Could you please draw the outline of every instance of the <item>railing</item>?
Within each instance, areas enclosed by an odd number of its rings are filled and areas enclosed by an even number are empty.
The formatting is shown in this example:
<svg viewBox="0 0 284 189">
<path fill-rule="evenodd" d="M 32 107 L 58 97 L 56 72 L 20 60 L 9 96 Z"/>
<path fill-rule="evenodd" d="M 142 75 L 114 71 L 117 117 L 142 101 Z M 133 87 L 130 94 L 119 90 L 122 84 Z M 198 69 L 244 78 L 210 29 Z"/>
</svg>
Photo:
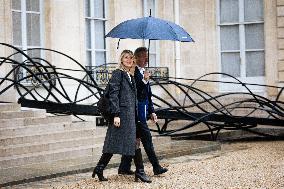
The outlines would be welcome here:
<svg viewBox="0 0 284 189">
<path fill-rule="evenodd" d="M 56 77 L 53 72 L 56 68 L 55 66 L 46 66 L 41 64 L 35 65 L 29 64 L 25 64 L 25 67 L 26 69 L 17 65 L 13 65 L 14 69 L 14 80 L 16 81 L 20 81 L 20 83 L 26 86 L 32 86 L 41 87 L 40 83 L 42 82 L 46 82 L 46 84 L 50 83 L 46 81 L 48 81 L 52 82 L 53 85 L 56 85 L 56 79 L 52 79 Z M 40 74 L 42 73 L 47 73 L 45 74 Z M 29 72 L 26 71 L 29 70 Z M 37 77 L 37 78 L 35 77 L 36 75 Z"/>
<path fill-rule="evenodd" d="M 112 73 L 117 67 L 117 63 L 109 63 L 104 65 L 98 66 L 86 66 L 86 69 L 88 72 L 94 79 L 98 85 L 102 86 L 107 84 L 107 83 L 111 77 Z M 147 67 L 146 69 L 150 72 L 152 77 L 159 78 L 168 78 L 169 76 L 169 72 L 168 67 Z M 87 77 L 87 81 L 90 82 L 90 77 Z"/>
<path fill-rule="evenodd" d="M 255 84 L 243 83 L 236 78 L 225 73 L 208 73 L 196 79 L 180 78 L 175 78 L 169 77 L 169 72 L 168 68 L 149 68 L 152 75 L 151 85 L 158 89 L 153 92 L 153 100 L 156 112 L 159 118 L 159 123 L 154 131 L 162 135 L 173 136 L 187 136 L 191 137 L 203 134 L 211 134 L 211 139 L 215 140 L 221 130 L 239 130 L 246 131 L 263 136 L 274 137 L 276 136 L 263 130 L 259 131 L 254 129 L 259 125 L 264 125 L 278 127 L 284 127 L 284 102 L 280 100 L 280 96 L 283 96 L 283 87 L 261 85 L 267 88 L 277 89 L 279 92 L 277 96 L 269 98 L 255 94 L 248 87 Z M 6 72 L 0 76 L 0 96 L 11 88 L 15 88 L 19 98 L 18 102 L 24 107 L 39 108 L 46 109 L 47 112 L 54 113 L 78 115 L 87 115 L 100 116 L 96 106 L 98 100 L 103 93 L 104 88 L 99 85 L 105 85 L 111 76 L 112 71 L 116 68 L 116 64 L 111 64 L 98 67 L 88 67 L 87 69 L 71 57 L 67 55 L 57 51 L 49 49 L 39 49 L 50 52 L 55 53 L 52 57 L 59 55 L 59 59 L 65 63 L 66 67 L 54 67 L 48 60 L 44 60 L 45 65 L 40 64 L 43 60 L 38 58 L 28 56 L 27 53 L 9 44 L 0 43 L 4 47 L 9 48 L 26 57 L 29 63 L 25 62 L 19 62 L 11 57 L 14 55 L 4 57 L 0 56 L 0 70 L 7 70 L 5 65 L 12 65 L 11 70 Z M 206 77 L 211 77 L 215 75 L 224 75 L 230 77 L 235 81 L 229 84 L 243 87 L 245 92 L 227 93 L 211 95 L 201 87 L 208 83 L 222 83 L 222 81 L 212 80 L 207 80 Z M 207 127 L 192 131 L 191 128 L 202 125 Z M 33 85 L 29 87 L 23 84 L 23 81 L 30 81 Z M 181 125 L 177 128 L 179 120 L 184 120 Z M 246 110 L 240 115 L 238 111 L 242 109 Z M 16 77 L 12 77 L 12 73 L 16 73 Z M 242 99 L 234 98 L 242 95 Z M 78 68 L 75 70 L 70 68 Z"/>
</svg>

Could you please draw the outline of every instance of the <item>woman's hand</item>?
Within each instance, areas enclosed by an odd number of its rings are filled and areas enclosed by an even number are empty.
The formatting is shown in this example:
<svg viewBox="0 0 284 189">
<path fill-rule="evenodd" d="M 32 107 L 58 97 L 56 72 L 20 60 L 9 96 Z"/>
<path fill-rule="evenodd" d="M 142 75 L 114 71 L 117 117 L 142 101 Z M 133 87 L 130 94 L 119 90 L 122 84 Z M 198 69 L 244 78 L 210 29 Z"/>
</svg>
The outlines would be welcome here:
<svg viewBox="0 0 284 189">
<path fill-rule="evenodd" d="M 114 126 L 118 128 L 119 126 L 120 128 L 120 117 L 114 117 Z"/>
</svg>

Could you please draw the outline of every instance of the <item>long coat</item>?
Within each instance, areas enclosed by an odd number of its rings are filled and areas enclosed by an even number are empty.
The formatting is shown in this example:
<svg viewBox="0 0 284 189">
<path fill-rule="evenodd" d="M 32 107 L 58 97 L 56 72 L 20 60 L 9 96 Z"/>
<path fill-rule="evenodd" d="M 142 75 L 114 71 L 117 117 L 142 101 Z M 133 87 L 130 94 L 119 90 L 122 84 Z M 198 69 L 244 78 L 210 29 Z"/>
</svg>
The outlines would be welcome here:
<svg viewBox="0 0 284 189">
<path fill-rule="evenodd" d="M 136 91 L 136 87 L 135 82 L 133 77 L 131 75 L 131 82 L 129 77 L 126 72 L 125 72 L 118 69 L 113 71 L 112 76 L 109 82 L 109 95 L 111 114 L 115 115 L 120 117 L 120 127 L 115 127 L 112 122 L 109 124 L 104 142 L 103 153 L 119 154 L 126 155 L 135 155 L 136 130 L 136 126 L 135 121 L 137 102 Z"/>
</svg>

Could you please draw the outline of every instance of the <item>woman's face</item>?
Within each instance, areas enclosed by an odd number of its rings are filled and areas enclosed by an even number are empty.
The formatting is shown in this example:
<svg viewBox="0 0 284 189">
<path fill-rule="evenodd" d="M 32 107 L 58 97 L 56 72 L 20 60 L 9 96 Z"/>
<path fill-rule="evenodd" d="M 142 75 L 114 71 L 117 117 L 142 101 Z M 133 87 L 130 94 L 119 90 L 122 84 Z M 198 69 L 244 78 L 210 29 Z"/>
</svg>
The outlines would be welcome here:
<svg viewBox="0 0 284 189">
<path fill-rule="evenodd" d="M 133 55 L 128 53 L 127 53 L 122 57 L 122 61 L 121 59 L 123 66 L 124 66 L 128 69 L 130 69 L 132 67 L 133 63 Z"/>
</svg>

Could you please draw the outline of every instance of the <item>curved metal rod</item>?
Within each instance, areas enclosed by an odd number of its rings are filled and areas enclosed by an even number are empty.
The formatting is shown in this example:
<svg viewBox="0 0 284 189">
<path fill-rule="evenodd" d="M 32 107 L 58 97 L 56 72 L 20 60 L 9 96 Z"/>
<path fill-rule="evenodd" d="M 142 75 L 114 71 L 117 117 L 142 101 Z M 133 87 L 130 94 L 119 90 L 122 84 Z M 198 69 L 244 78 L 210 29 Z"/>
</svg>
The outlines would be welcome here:
<svg viewBox="0 0 284 189">
<path fill-rule="evenodd" d="M 64 56 L 76 63 L 80 68 L 90 76 L 90 78 L 94 84 L 96 84 L 95 80 L 93 78 L 90 74 L 88 74 L 87 70 L 77 61 L 75 59 L 68 55 L 56 50 L 45 48 L 30 48 L 26 50 L 23 51 L 32 50 L 42 50 L 54 52 Z M 10 47 L 16 49 L 14 50 L 18 49 L 20 53 L 20 51 L 22 51 L 17 48 L 11 45 L 4 43 L 0 43 L 0 45 L 2 45 Z M 16 54 L 18 53 L 13 53 L 15 54 L 9 55 L 12 56 Z M 28 57 L 27 55 L 24 57 Z"/>
<path fill-rule="evenodd" d="M 61 75 L 64 75 L 59 78 L 71 79 L 79 82 L 82 82 L 85 87 L 93 94 L 94 97 L 95 95 L 95 94 L 92 90 L 88 85 L 91 85 L 92 88 L 93 87 L 92 84 L 84 81 L 82 81 L 78 79 L 74 78 L 70 78 L 69 75 L 63 74 Z M 21 96 L 24 97 L 32 91 L 39 86 L 41 86 L 41 84 L 37 84 L 37 86 L 35 86 L 28 91 L 23 95 Z M 57 78 L 52 78 L 43 82 L 48 82 L 53 80 Z M 71 102 L 73 103 L 77 103 L 79 101 L 73 101 L 75 102 Z"/>
</svg>

